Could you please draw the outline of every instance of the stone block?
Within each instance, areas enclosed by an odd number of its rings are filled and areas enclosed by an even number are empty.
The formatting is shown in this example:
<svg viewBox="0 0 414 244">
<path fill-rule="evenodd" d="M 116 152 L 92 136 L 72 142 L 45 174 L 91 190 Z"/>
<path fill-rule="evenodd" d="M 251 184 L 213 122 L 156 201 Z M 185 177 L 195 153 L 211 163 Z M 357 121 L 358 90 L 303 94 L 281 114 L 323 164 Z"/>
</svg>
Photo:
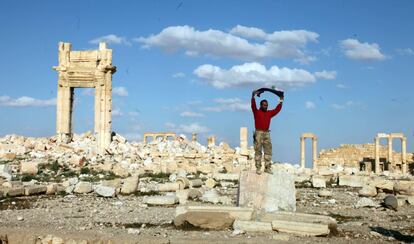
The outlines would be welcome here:
<svg viewBox="0 0 414 244">
<path fill-rule="evenodd" d="M 105 197 L 115 197 L 116 193 L 116 189 L 113 187 L 100 185 L 95 188 L 95 192 L 100 196 Z"/>
<path fill-rule="evenodd" d="M 89 193 L 93 191 L 93 185 L 89 182 L 82 182 L 82 181 L 77 183 L 74 189 L 74 192 L 80 194 Z"/>
<path fill-rule="evenodd" d="M 363 187 L 365 183 L 365 178 L 361 176 L 351 175 L 343 175 L 339 176 L 339 186 L 343 186 L 358 187 Z"/>
<path fill-rule="evenodd" d="M 173 205 L 178 203 L 179 199 L 174 195 L 175 196 L 147 196 L 143 198 L 144 203 L 148 204 L 149 205 Z"/>
<path fill-rule="evenodd" d="M 212 189 L 210 188 L 214 188 L 216 184 L 216 181 L 214 179 L 210 178 L 206 180 L 205 183 L 206 187 Z"/>
<path fill-rule="evenodd" d="M 166 182 L 168 183 L 158 184 L 157 183 L 156 189 L 157 191 L 164 192 L 171 192 L 176 191 L 180 189 L 180 184 L 176 182 Z"/>
<path fill-rule="evenodd" d="M 228 213 L 232 218 L 240 220 L 251 220 L 255 217 L 255 212 L 253 208 L 238 207 L 222 206 L 178 206 L 176 209 L 176 217 L 184 213 L 191 212 L 203 212 L 210 213 L 214 212 L 221 213 Z"/>
<path fill-rule="evenodd" d="M 234 220 L 233 229 L 236 230 L 240 230 L 248 232 L 269 232 L 273 231 L 271 223 L 266 222 L 250 221 L 236 220 L 235 222 Z"/>
<path fill-rule="evenodd" d="M 20 168 L 21 174 L 36 175 L 38 172 L 38 163 L 36 162 L 21 162 Z"/>
<path fill-rule="evenodd" d="M 375 186 L 367 185 L 366 185 L 358 192 L 359 196 L 364 197 L 373 197 L 377 195 L 377 190 Z"/>
<path fill-rule="evenodd" d="M 328 235 L 330 231 L 327 224 L 323 224 L 309 223 L 293 221 L 278 220 L 274 220 L 271 224 L 272 225 L 272 229 L 277 231 L 280 232 L 290 233 L 298 235 L 309 236 L 324 236 Z"/>
<path fill-rule="evenodd" d="M 238 195 L 238 206 L 251 207 L 264 210 L 268 212 L 280 210 L 287 211 L 296 211 L 296 191 L 294 182 L 294 178 L 292 174 L 282 170 L 274 170 L 272 174 L 262 173 L 264 174 L 259 175 L 254 171 L 242 171 L 240 179 Z"/>
<path fill-rule="evenodd" d="M 25 194 L 25 190 L 24 187 L 14 187 L 12 188 L 5 188 L 5 195 L 9 197 L 13 197 L 22 196 Z"/>
<path fill-rule="evenodd" d="M 326 181 L 324 177 L 320 176 L 314 176 L 316 175 L 312 176 L 312 181 L 311 179 L 312 185 L 315 188 L 326 188 Z"/>
<path fill-rule="evenodd" d="M 5 164 L 1 164 L 0 167 L 0 177 L 2 177 L 9 181 L 11 180 L 12 176 L 11 167 L 9 165 Z"/>
<path fill-rule="evenodd" d="M 44 194 L 47 192 L 47 186 L 31 185 L 33 186 L 26 186 L 25 189 L 25 195 L 29 195 Z"/>
<path fill-rule="evenodd" d="M 399 194 L 403 195 L 414 196 L 414 181 L 399 181 L 395 183 L 394 187 L 394 191 Z"/>
<path fill-rule="evenodd" d="M 213 173 L 213 178 L 218 181 L 239 181 L 240 175 L 241 174 L 235 173 L 215 173 L 214 175 Z"/>
<path fill-rule="evenodd" d="M 180 206 L 176 208 L 176 213 L 174 223 L 176 226 L 180 226 L 186 223 L 189 223 L 194 226 L 207 229 L 226 229 L 232 226 L 234 220 L 250 220 L 253 218 L 254 210 L 250 208 L 229 207 L 213 206 Z"/>
<path fill-rule="evenodd" d="M 139 177 L 137 176 L 132 176 L 125 179 L 122 186 L 121 191 L 122 194 L 131 194 L 137 191 L 138 186 L 139 182 Z"/>
</svg>

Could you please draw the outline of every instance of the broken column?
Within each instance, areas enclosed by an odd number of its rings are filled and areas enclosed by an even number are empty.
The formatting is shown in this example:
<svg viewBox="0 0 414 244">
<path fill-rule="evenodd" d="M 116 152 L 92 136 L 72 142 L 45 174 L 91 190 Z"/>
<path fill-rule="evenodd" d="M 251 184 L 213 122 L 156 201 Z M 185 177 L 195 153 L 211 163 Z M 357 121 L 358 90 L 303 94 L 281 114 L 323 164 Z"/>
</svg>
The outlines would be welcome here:
<svg viewBox="0 0 414 244">
<path fill-rule="evenodd" d="M 209 138 L 208 136 L 207 143 L 209 148 L 212 147 L 216 146 L 215 145 L 215 140 L 216 140 L 215 136 L 210 136 Z"/>
<path fill-rule="evenodd" d="M 241 127 L 240 130 L 240 154 L 243 155 L 247 156 L 249 154 L 248 149 L 248 132 L 247 127 Z"/>
<path fill-rule="evenodd" d="M 301 164 L 301 168 L 305 168 L 305 139 L 302 137 L 300 137 L 300 152 Z"/>
<path fill-rule="evenodd" d="M 242 171 L 240 177 L 239 188 L 238 205 L 245 207 L 253 207 L 258 209 L 262 209 L 267 212 L 279 210 L 286 211 L 296 211 L 296 193 L 293 175 L 287 171 L 279 170 L 274 170 L 272 175 L 266 173 L 259 175 L 254 171 Z"/>
<path fill-rule="evenodd" d="M 197 142 L 197 133 L 192 133 L 192 142 Z"/>
</svg>

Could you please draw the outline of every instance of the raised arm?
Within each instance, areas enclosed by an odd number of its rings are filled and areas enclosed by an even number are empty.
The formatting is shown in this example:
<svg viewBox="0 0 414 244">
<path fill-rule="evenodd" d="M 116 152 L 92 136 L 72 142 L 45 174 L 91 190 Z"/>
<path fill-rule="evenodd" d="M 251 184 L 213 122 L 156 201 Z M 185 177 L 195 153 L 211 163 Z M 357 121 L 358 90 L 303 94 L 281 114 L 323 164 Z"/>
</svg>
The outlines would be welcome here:
<svg viewBox="0 0 414 244">
<path fill-rule="evenodd" d="M 251 101 L 251 108 L 253 112 L 257 111 L 257 109 L 256 102 L 254 97 L 256 94 L 256 90 L 252 92 Z"/>
<path fill-rule="evenodd" d="M 275 109 L 271 110 L 270 109 L 271 115 L 272 117 L 276 115 L 281 111 L 283 102 L 283 98 L 280 98 L 279 103 L 276 107 Z"/>
</svg>

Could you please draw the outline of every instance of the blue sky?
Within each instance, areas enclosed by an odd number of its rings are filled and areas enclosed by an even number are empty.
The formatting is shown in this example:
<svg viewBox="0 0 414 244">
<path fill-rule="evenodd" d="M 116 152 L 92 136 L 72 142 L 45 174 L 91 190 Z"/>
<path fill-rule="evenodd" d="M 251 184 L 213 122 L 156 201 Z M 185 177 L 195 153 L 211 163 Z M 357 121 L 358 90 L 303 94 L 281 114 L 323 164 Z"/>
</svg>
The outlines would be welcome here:
<svg viewBox="0 0 414 244">
<path fill-rule="evenodd" d="M 171 131 L 188 134 L 192 131 L 198 132 L 202 144 L 210 134 L 237 147 L 239 140 L 239 127 L 246 126 L 253 132 L 253 118 L 249 106 L 251 91 L 260 87 L 274 85 L 286 91 L 285 103 L 281 113 L 273 119 L 271 126 L 275 161 L 299 162 L 299 137 L 302 132 L 314 132 L 319 138 L 319 149 L 336 147 L 341 144 L 370 143 L 378 132 L 403 132 L 408 138 L 408 150 L 413 151 L 413 99 L 414 29 L 414 2 L 409 1 L 118 1 L 0 1 L 0 73 L 0 136 L 13 133 L 29 136 L 49 136 L 55 134 L 57 72 L 51 69 L 57 62 L 57 46 L 59 41 L 71 42 L 74 50 L 96 49 L 98 41 L 106 41 L 113 50 L 113 64 L 118 68 L 113 77 L 114 95 L 113 130 L 132 139 L 140 139 L 143 133 L 149 131 Z M 73 124 L 76 133 L 93 130 L 93 97 L 87 89 L 77 89 Z M 265 94 L 271 106 L 276 106 L 277 98 Z M 396 150 L 400 150 L 400 143 L 395 140 Z"/>
</svg>

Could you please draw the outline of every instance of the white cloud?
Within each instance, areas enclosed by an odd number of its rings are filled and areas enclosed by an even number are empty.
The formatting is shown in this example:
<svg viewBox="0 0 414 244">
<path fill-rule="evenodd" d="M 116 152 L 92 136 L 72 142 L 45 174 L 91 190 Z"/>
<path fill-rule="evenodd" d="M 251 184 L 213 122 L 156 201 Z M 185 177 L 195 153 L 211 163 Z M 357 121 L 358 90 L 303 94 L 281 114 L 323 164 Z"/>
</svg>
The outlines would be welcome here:
<svg viewBox="0 0 414 244">
<path fill-rule="evenodd" d="M 331 107 L 335 109 L 340 110 L 350 107 L 356 106 L 360 106 L 361 104 L 357 102 L 350 100 L 348 101 L 343 104 L 331 104 Z"/>
<path fill-rule="evenodd" d="M 168 122 L 164 125 L 169 129 L 173 130 L 176 132 L 180 133 L 184 133 L 188 134 L 195 133 L 201 134 L 206 133 L 210 131 L 210 129 L 197 123 L 185 124 L 175 125 L 174 123 Z"/>
<path fill-rule="evenodd" d="M 103 36 L 90 40 L 89 43 L 94 44 L 98 44 L 101 42 L 105 42 L 108 44 L 132 45 L 131 44 L 131 43 L 127 41 L 128 40 L 124 37 L 120 37 L 114 34 L 111 34 Z"/>
<path fill-rule="evenodd" d="M 381 53 L 379 45 L 377 43 L 373 43 L 371 44 L 366 42 L 362 43 L 355 39 L 348 39 L 340 41 L 340 45 L 342 49 L 345 54 L 345 56 L 351 59 L 356 60 L 377 61 L 381 61 L 386 59 L 385 55 Z"/>
<path fill-rule="evenodd" d="M 56 104 L 56 100 L 55 98 L 51 99 L 48 99 L 44 100 L 32 98 L 33 97 L 24 96 L 14 99 L 8 96 L 0 96 L 0 106 L 13 107 L 25 107 L 34 106 L 38 107 L 55 106 Z"/>
<path fill-rule="evenodd" d="M 305 103 L 305 107 L 308 109 L 312 109 L 316 108 L 316 107 L 315 103 L 310 101 L 306 101 Z"/>
<path fill-rule="evenodd" d="M 115 95 L 122 96 L 128 96 L 128 92 L 126 88 L 124 87 L 115 87 L 113 88 L 113 92 Z"/>
<path fill-rule="evenodd" d="M 234 66 L 228 70 L 209 64 L 205 64 L 198 67 L 194 72 L 194 74 L 216 88 L 222 88 L 242 86 L 270 86 L 274 85 L 277 87 L 284 89 L 292 87 L 299 87 L 316 81 L 315 76 L 305 70 L 301 69 L 280 68 L 276 66 L 273 66 L 268 69 L 263 65 L 259 63 L 253 62 Z"/>
<path fill-rule="evenodd" d="M 314 76 L 317 78 L 329 80 L 334 79 L 336 78 L 337 72 L 335 71 L 326 71 L 324 70 L 320 72 L 314 72 Z"/>
<path fill-rule="evenodd" d="M 93 96 L 95 93 L 95 89 L 93 88 L 86 88 L 82 89 L 81 95 L 86 96 Z"/>
<path fill-rule="evenodd" d="M 187 75 L 184 74 L 186 73 L 180 72 L 176 73 L 171 76 L 174 78 L 183 78 Z"/>
<path fill-rule="evenodd" d="M 171 26 L 164 29 L 159 34 L 136 38 L 135 41 L 142 43 L 144 48 L 149 48 L 154 46 L 159 47 L 168 52 L 172 52 L 182 50 L 189 56 L 205 55 L 219 57 L 228 57 L 248 61 L 254 61 L 266 58 L 292 58 L 300 60 L 306 59 L 305 48 L 308 42 L 317 42 L 318 34 L 314 32 L 303 30 L 275 31 L 269 34 L 258 28 L 252 27 L 237 26 L 228 33 L 220 30 L 209 29 L 204 31 L 197 30 L 190 26 L 185 25 L 183 26 Z M 260 42 L 250 42 L 242 37 L 260 39 Z"/>
<path fill-rule="evenodd" d="M 184 111 L 180 113 L 180 116 L 185 117 L 203 117 L 205 116 L 201 113 L 194 112 L 190 111 Z"/>
<path fill-rule="evenodd" d="M 243 99 L 237 98 L 228 98 L 226 99 L 222 98 L 218 98 L 213 101 L 217 104 L 214 106 L 212 106 L 204 108 L 205 111 L 215 112 L 230 111 L 249 111 L 251 110 L 250 105 L 250 103 L 242 100 Z"/>
<path fill-rule="evenodd" d="M 252 27 L 247 27 L 239 25 L 237 25 L 237 26 L 230 30 L 230 34 L 237 35 L 243 37 L 254 39 L 266 39 L 267 35 L 264 31 L 258 28 Z"/>
<path fill-rule="evenodd" d="M 397 52 L 401 55 L 403 55 L 414 56 L 414 50 L 410 48 L 407 48 L 403 49 L 397 49 Z"/>
<path fill-rule="evenodd" d="M 346 85 L 342 84 L 337 84 L 336 87 L 340 89 L 344 89 L 348 88 Z"/>
<path fill-rule="evenodd" d="M 116 108 L 112 110 L 112 116 L 117 117 L 121 117 L 123 114 L 119 108 Z"/>
<path fill-rule="evenodd" d="M 136 117 L 139 116 L 139 112 L 135 111 L 130 111 L 132 112 L 128 112 L 128 115 L 132 117 Z"/>
</svg>

